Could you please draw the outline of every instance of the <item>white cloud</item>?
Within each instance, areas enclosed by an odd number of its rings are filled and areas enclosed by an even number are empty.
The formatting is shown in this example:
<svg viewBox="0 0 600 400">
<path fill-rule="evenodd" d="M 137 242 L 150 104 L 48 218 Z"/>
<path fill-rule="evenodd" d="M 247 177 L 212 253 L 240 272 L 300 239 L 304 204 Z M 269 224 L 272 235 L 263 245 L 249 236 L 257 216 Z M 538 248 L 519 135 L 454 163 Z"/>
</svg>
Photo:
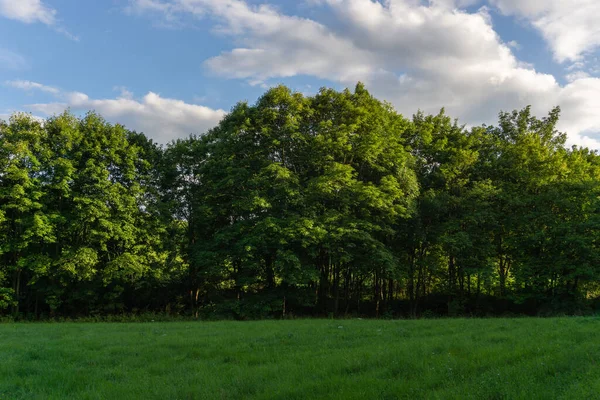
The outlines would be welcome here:
<svg viewBox="0 0 600 400">
<path fill-rule="evenodd" d="M 352 80 L 371 72 L 373 68 L 370 60 L 372 52 L 356 48 L 350 40 L 331 34 L 323 25 L 307 19 L 279 14 L 273 7 L 266 5 L 252 7 L 240 0 L 184 0 L 164 1 L 152 0 L 150 6 L 147 0 L 134 0 L 130 5 L 139 12 L 158 12 L 162 17 L 166 14 L 169 19 L 174 18 L 173 13 L 189 13 L 197 17 L 211 16 L 221 23 L 216 29 L 217 34 L 232 36 L 244 46 L 222 54 L 207 61 L 206 65 L 217 74 L 230 77 L 249 79 L 253 85 L 257 85 L 267 78 L 280 77 L 289 77 L 301 74 L 306 74 L 324 78 L 338 77 L 345 80 Z M 349 54 L 353 54 L 353 63 L 345 62 Z"/>
<path fill-rule="evenodd" d="M 7 18 L 30 24 L 38 22 L 42 23 L 51 27 L 56 31 L 75 41 L 79 40 L 77 36 L 73 35 L 66 29 L 58 24 L 56 16 L 58 11 L 46 5 L 40 0 L 0 0 L 0 15 Z"/>
<path fill-rule="evenodd" d="M 573 82 L 582 79 L 588 78 L 591 76 L 587 72 L 579 70 L 568 74 L 564 78 L 569 82 Z"/>
<path fill-rule="evenodd" d="M 29 66 L 27 62 L 24 57 L 18 54 L 8 50 L 0 48 L 0 69 L 15 70 L 20 70 L 28 68 Z"/>
<path fill-rule="evenodd" d="M 510 48 L 514 43 L 503 43 L 493 28 L 487 8 L 483 7 L 475 12 L 460 10 L 466 3 L 448 0 L 425 3 L 420 0 L 309 0 L 314 5 L 328 7 L 336 17 L 335 22 L 327 25 L 309 19 L 285 15 L 268 5 L 252 6 L 242 0 L 153 0 L 156 9 L 151 10 L 139 0 L 131 5 L 142 4 L 138 11 L 157 11 L 156 7 L 168 7 L 171 19 L 182 13 L 215 20 L 215 33 L 229 36 L 238 47 L 207 60 L 206 64 L 213 73 L 226 77 L 245 79 L 254 85 L 272 79 L 306 75 L 330 80 L 351 86 L 361 79 L 378 97 L 391 101 L 401 113 L 410 115 L 419 108 L 427 112 L 436 112 L 443 106 L 452 115 L 469 124 L 494 123 L 499 110 L 510 110 L 531 104 L 538 115 L 543 115 L 555 105 L 562 105 L 563 117 L 560 127 L 569 132 L 569 144 L 585 144 L 600 149 L 600 142 L 582 136 L 587 132 L 600 132 L 600 114 L 596 98 L 600 100 L 600 79 L 587 78 L 580 74 L 571 76 L 572 82 L 562 87 L 552 75 L 539 73 L 531 66 L 519 61 Z M 523 12 L 539 13 L 533 4 Z"/>
<path fill-rule="evenodd" d="M 158 93 L 150 92 L 140 99 L 135 99 L 132 92 L 120 87 L 121 95 L 112 99 L 94 99 L 81 92 L 66 92 L 39 83 L 26 81 L 12 81 L 9 85 L 24 90 L 42 90 L 57 96 L 57 102 L 30 104 L 24 108 L 48 115 L 58 114 L 69 108 L 76 111 L 82 111 L 95 110 L 111 122 L 123 124 L 128 128 L 143 132 L 158 142 L 165 143 L 173 139 L 186 136 L 191 133 L 200 134 L 215 126 L 225 116 L 225 111 L 212 109 L 204 106 L 186 103 L 180 100 L 161 97 Z"/>
<path fill-rule="evenodd" d="M 600 47 L 600 25 L 597 20 L 600 15 L 600 2 L 596 0 L 490 0 L 501 12 L 507 15 L 513 15 L 527 19 L 535 28 L 539 30 L 551 47 L 557 61 L 575 61 L 581 59 L 586 54 Z"/>
<path fill-rule="evenodd" d="M 164 2 L 161 0 L 130 0 L 130 4 L 125 7 L 125 12 L 130 15 L 139 15 L 150 12 L 159 13 L 162 17 L 156 24 L 157 26 L 170 28 L 183 26 L 183 25 L 179 18 L 179 14 L 185 10 L 177 3 Z"/>
<path fill-rule="evenodd" d="M 113 87 L 113 90 L 118 91 L 120 94 L 119 98 L 129 99 L 129 100 L 133 99 L 134 96 L 132 92 L 128 90 L 128 88 L 124 86 L 117 86 Z"/>
<path fill-rule="evenodd" d="M 0 0 L 0 15 L 10 19 L 12 19 L 27 23 L 41 22 L 47 25 L 54 25 L 56 22 L 56 17 L 57 11 L 43 4 L 41 0 Z"/>
<path fill-rule="evenodd" d="M 557 103 L 561 105 L 563 112 L 561 120 L 559 123 L 559 128 L 568 132 L 576 132 L 580 134 L 574 135 L 570 138 L 570 143 L 588 146 L 600 150 L 600 142 L 586 135 L 600 132 L 600 79 L 596 78 L 580 78 L 575 80 L 559 90 L 557 97 Z"/>
<path fill-rule="evenodd" d="M 14 80 L 10 81 L 6 81 L 5 84 L 11 87 L 28 91 L 37 90 L 53 94 L 57 94 L 60 92 L 57 88 L 40 84 L 40 83 L 30 81 L 22 80 Z"/>
<path fill-rule="evenodd" d="M 572 71 L 585 68 L 586 64 L 586 63 L 582 61 L 578 61 L 576 62 L 575 62 L 565 68 L 568 71 Z"/>
<path fill-rule="evenodd" d="M 513 40 L 506 43 L 508 46 L 517 50 L 521 49 L 521 46 L 517 41 Z"/>
</svg>

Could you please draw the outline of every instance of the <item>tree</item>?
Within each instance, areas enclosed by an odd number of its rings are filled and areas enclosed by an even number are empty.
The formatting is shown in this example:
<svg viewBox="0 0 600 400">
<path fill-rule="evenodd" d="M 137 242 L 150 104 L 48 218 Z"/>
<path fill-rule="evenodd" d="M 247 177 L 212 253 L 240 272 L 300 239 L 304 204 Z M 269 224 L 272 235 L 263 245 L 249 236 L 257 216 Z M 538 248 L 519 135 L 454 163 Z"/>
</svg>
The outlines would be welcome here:
<svg viewBox="0 0 600 400">
<path fill-rule="evenodd" d="M 47 256 L 39 251 L 43 244 L 55 241 L 54 230 L 50 220 L 43 207 L 44 193 L 42 185 L 43 172 L 42 163 L 46 152 L 42 145 L 46 133 L 38 121 L 25 114 L 16 114 L 10 120 L 8 125 L 0 123 L 0 236 L 0 254 L 1 258 L 0 277 L 8 277 L 11 281 L 10 290 L 3 290 L 3 305 L 12 304 L 12 313 L 18 315 L 22 303 L 26 297 L 22 291 L 32 274 L 47 267 L 49 261 Z"/>
<path fill-rule="evenodd" d="M 0 311 L 21 318 L 153 311 L 249 318 L 352 313 L 376 316 L 401 314 L 416 317 L 425 312 L 452 315 L 514 312 L 536 314 L 588 312 L 600 294 L 599 244 L 600 216 L 600 158 L 594 150 L 565 146 L 566 135 L 555 130 L 561 110 L 555 108 L 542 120 L 532 115 L 530 108 L 500 113 L 498 125 L 466 128 L 442 112 L 435 115 L 416 114 L 409 121 L 358 84 L 353 92 L 322 88 L 315 96 L 305 96 L 282 86 L 268 90 L 255 104 L 238 103 L 218 125 L 206 133 L 174 141 L 163 148 L 142 134 L 108 122 L 93 111 L 81 118 L 67 112 L 42 121 L 21 113 L 0 124 Z"/>
</svg>

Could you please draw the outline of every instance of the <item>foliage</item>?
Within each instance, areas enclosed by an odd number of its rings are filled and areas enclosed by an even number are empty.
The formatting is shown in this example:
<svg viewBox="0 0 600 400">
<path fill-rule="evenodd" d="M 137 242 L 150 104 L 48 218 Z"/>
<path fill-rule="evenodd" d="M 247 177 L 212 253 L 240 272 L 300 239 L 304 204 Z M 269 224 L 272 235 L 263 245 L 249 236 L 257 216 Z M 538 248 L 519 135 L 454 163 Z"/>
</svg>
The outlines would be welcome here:
<svg viewBox="0 0 600 400">
<path fill-rule="evenodd" d="M 372 97 L 361 83 L 353 91 L 322 89 L 314 96 L 305 96 L 282 86 L 268 90 L 254 105 L 239 102 L 215 128 L 202 135 L 179 139 L 162 148 L 140 133 L 109 123 L 93 112 L 81 117 L 66 113 L 41 121 L 21 113 L 0 124 L 0 313 L 17 318 L 75 317 L 150 313 L 244 319 L 288 317 L 292 315 L 353 315 L 388 316 L 451 315 L 589 313 L 600 293 L 600 159 L 594 150 L 565 147 L 566 135 L 556 131 L 560 110 L 556 107 L 542 120 L 533 116 L 529 107 L 515 112 L 500 112 L 498 126 L 463 127 L 442 112 L 435 115 L 415 114 L 411 120 L 399 115 L 391 106 Z"/>
</svg>

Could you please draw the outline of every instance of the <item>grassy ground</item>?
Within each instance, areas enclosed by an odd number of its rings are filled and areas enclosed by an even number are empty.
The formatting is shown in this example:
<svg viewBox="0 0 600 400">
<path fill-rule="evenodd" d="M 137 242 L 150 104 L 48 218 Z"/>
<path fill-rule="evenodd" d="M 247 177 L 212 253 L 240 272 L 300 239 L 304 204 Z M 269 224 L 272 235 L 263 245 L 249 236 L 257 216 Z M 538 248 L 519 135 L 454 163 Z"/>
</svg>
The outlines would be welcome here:
<svg viewBox="0 0 600 400">
<path fill-rule="evenodd" d="M 600 399 L 600 318 L 565 318 L 561 319 L 424 320 L 415 321 L 317 320 L 246 322 L 193 322 L 125 324 L 85 323 L 40 324 L 0 324 L 0 399 L 287 399 Z"/>
</svg>

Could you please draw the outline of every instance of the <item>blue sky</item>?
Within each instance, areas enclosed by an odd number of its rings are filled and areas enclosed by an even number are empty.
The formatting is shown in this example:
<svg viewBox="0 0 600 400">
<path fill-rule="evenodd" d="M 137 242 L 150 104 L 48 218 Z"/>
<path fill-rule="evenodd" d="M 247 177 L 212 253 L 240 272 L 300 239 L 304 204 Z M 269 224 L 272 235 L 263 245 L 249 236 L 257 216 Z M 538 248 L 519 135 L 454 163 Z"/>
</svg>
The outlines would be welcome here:
<svg viewBox="0 0 600 400">
<path fill-rule="evenodd" d="M 0 0 L 0 115 L 4 118 L 16 111 L 25 111 L 44 118 L 68 107 L 79 114 L 93 108 L 109 120 L 143 132 L 161 142 L 209 129 L 239 100 L 255 101 L 268 87 L 282 83 L 307 94 L 315 93 L 319 87 L 352 88 L 359 79 L 378 97 L 389 101 L 407 117 L 418 110 L 435 113 L 442 107 L 465 124 L 494 123 L 497 113 L 531 104 L 540 116 L 557 104 L 564 109 L 560 129 L 569 133 L 569 143 L 600 148 L 600 29 L 595 21 L 600 15 L 600 4 L 586 0 L 379 0 L 111 0 L 93 1 L 71 0 Z"/>
</svg>

